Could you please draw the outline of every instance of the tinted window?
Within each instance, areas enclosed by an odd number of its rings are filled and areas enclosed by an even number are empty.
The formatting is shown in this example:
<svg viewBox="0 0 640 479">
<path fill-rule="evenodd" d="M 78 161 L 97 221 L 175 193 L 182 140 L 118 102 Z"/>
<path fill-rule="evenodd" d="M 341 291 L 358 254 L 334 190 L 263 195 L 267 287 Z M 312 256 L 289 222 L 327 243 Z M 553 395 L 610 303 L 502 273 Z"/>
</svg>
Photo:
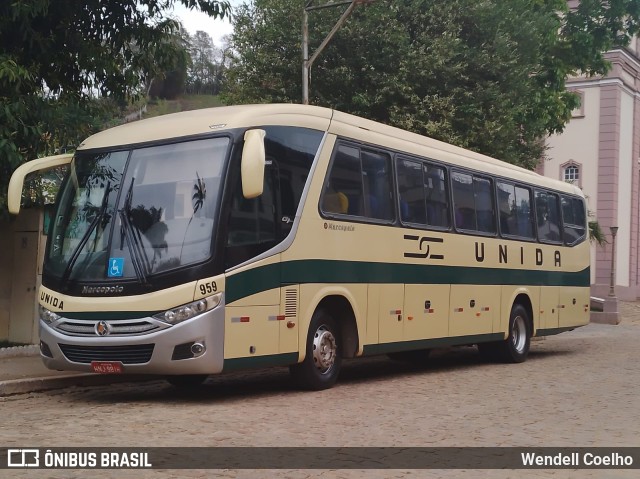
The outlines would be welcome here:
<svg viewBox="0 0 640 479">
<path fill-rule="evenodd" d="M 348 214 L 362 216 L 364 211 L 362 176 L 359 153 L 359 149 L 354 147 L 339 144 L 332 165 L 328 183 L 326 184 L 321 204 L 323 212 L 337 214 Z"/>
<path fill-rule="evenodd" d="M 363 182 L 365 197 L 365 216 L 376 219 L 385 220 L 394 220 L 392 196 L 392 185 L 391 162 L 389 155 L 383 153 L 361 150 Z"/>
<path fill-rule="evenodd" d="M 446 170 L 441 167 L 427 163 L 411 160 L 400 159 L 397 163 L 398 180 L 400 196 L 400 206 L 401 218 L 403 222 L 446 228 L 449 228 L 448 200 L 446 184 Z"/>
<path fill-rule="evenodd" d="M 531 193 L 529 189 L 508 183 L 498 182 L 498 206 L 499 212 L 500 230 L 503 235 L 529 238 L 533 238 L 533 216 L 531 208 Z"/>
<path fill-rule="evenodd" d="M 394 220 L 392 193 L 391 159 L 388 154 L 375 151 L 361 150 L 359 148 L 342 144 L 337 147 L 328 180 L 325 186 L 321 202 L 321 208 L 324 213 L 335 214 L 343 214 L 364 217 L 381 220 Z"/>
<path fill-rule="evenodd" d="M 581 240 L 585 238 L 586 226 L 586 220 L 585 205 L 582 199 L 563 196 L 561 200 L 562 202 L 563 224 L 563 229 L 565 237 L 565 243 L 569 245 L 577 244 Z"/>
<path fill-rule="evenodd" d="M 464 230 L 475 231 L 486 233 L 495 233 L 496 229 L 493 205 L 493 197 L 491 183 L 489 179 L 459 172 L 452 172 L 452 177 L 454 208 L 456 228 Z"/>
<path fill-rule="evenodd" d="M 319 131 L 293 127 L 270 126 L 263 128 L 266 132 L 265 141 L 266 164 L 263 194 L 257 198 L 247 199 L 243 197 L 240 178 L 238 174 L 231 201 L 231 210 L 228 223 L 228 231 L 225 263 L 226 267 L 234 266 L 260 254 L 282 241 L 288 234 L 293 224 L 310 170 L 322 138 L 323 133 Z"/>
<path fill-rule="evenodd" d="M 560 205 L 558 195 L 546 192 L 536 191 L 535 197 L 538 237 L 540 241 L 557 243 L 562 241 L 560 222 Z"/>
<path fill-rule="evenodd" d="M 400 198 L 400 217 L 403 222 L 427 225 L 426 203 L 422 169 L 422 162 L 401 159 L 397 161 L 397 168 L 398 186 Z"/>
</svg>

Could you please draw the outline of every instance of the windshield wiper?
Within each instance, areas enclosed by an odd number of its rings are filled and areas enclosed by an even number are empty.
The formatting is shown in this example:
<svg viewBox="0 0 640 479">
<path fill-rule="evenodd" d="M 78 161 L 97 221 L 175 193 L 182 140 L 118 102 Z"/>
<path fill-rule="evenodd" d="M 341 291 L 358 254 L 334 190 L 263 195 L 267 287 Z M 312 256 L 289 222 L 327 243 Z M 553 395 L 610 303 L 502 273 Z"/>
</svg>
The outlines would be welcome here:
<svg viewBox="0 0 640 479">
<path fill-rule="evenodd" d="M 78 259 L 82 250 L 88 241 L 90 237 L 104 216 L 107 209 L 109 196 L 111 191 L 110 185 L 110 181 L 108 181 L 106 187 L 102 200 L 101 206 L 95 218 L 94 218 L 73 252 L 62 275 L 61 284 L 66 284 L 70 276 L 74 266 Z"/>
<path fill-rule="evenodd" d="M 144 284 L 148 284 L 147 276 L 150 269 L 150 264 L 143 247 L 141 245 L 141 239 L 139 230 L 132 224 L 129 218 L 131 209 L 132 193 L 135 178 L 132 178 L 130 187 L 127 191 L 123 208 L 118 211 L 121 219 L 121 242 L 120 249 L 122 249 L 122 244 L 125 238 L 131 257 L 135 273 L 140 283 Z"/>
</svg>

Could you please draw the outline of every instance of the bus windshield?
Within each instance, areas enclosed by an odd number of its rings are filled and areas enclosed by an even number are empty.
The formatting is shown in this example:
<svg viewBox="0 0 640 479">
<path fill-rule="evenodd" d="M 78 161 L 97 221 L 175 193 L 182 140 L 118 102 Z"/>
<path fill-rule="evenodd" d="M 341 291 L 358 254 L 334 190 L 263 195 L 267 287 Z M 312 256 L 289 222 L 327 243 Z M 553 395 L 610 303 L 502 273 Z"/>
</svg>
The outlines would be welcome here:
<svg viewBox="0 0 640 479">
<path fill-rule="evenodd" d="M 205 260 L 212 255 L 212 238 L 221 182 L 221 176 L 230 141 L 227 136 L 123 151 L 92 153 L 78 152 L 74 159 L 58 200 L 45 262 L 47 272 L 64 280 L 96 281 L 134 279 L 145 282 L 148 276 Z"/>
</svg>

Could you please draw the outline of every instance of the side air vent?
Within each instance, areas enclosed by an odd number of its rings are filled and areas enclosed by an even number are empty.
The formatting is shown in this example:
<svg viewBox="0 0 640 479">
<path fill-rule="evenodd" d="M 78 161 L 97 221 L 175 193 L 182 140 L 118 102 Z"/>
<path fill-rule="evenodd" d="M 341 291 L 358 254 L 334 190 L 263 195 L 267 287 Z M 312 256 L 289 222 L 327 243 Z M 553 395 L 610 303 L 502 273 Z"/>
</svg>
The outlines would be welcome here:
<svg viewBox="0 0 640 479">
<path fill-rule="evenodd" d="M 293 289 L 285 289 L 285 316 L 288 318 L 297 317 L 298 301 L 298 292 L 297 288 Z"/>
</svg>

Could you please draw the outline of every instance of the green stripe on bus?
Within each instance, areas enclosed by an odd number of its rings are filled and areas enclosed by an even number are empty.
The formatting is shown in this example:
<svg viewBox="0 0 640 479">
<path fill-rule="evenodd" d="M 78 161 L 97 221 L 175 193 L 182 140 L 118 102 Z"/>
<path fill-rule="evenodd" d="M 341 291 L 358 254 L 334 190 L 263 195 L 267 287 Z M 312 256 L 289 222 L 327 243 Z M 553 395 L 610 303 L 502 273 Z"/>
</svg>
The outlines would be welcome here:
<svg viewBox="0 0 640 479">
<path fill-rule="evenodd" d="M 223 371 L 225 372 L 243 369 L 254 368 L 259 368 L 277 366 L 284 366 L 294 364 L 298 361 L 298 355 L 297 351 L 292 353 L 286 353 L 260 356 L 236 358 L 230 359 L 225 359 L 223 365 Z"/>
<path fill-rule="evenodd" d="M 504 333 L 490 333 L 484 334 L 461 336 L 428 339 L 376 344 L 364 345 L 363 350 L 363 355 L 375 355 L 395 352 L 399 352 L 424 349 L 439 348 L 450 346 L 473 344 L 496 341 L 500 341 L 504 339 Z"/>
<path fill-rule="evenodd" d="M 228 277 L 226 281 L 226 300 L 227 304 L 250 295 L 289 284 L 324 283 L 440 284 L 503 285 L 558 286 L 571 286 L 588 287 L 590 283 L 589 267 L 577 272 L 530 270 L 518 270 L 502 268 L 492 268 L 427 265 L 326 260 L 298 260 L 255 268 Z"/>
<path fill-rule="evenodd" d="M 580 326 L 572 326 L 568 327 L 550 328 L 536 330 L 536 335 L 537 337 L 542 336 L 546 336 L 559 334 L 563 332 L 570 331 L 575 329 Z"/>
</svg>

